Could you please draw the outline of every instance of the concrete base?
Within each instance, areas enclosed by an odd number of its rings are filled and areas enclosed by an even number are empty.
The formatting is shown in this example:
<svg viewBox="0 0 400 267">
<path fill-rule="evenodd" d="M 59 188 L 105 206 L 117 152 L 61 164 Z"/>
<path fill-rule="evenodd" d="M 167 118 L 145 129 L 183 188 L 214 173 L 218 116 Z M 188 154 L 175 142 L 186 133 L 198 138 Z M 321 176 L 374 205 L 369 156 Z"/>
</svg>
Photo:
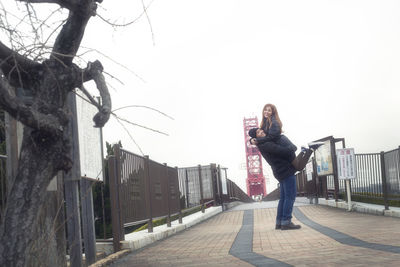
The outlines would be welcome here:
<svg viewBox="0 0 400 267">
<path fill-rule="evenodd" d="M 396 207 L 389 207 L 389 210 L 385 210 L 384 206 L 382 205 L 378 205 L 359 202 L 352 202 L 351 212 L 352 211 L 377 215 L 395 217 L 399 217 L 400 219 L 400 208 Z M 344 209 L 348 210 L 348 203 L 340 199 L 337 203 L 334 199 L 331 199 L 327 200 L 323 198 L 319 198 L 318 200 L 318 204 Z"/>
<path fill-rule="evenodd" d="M 153 228 L 153 233 L 148 233 L 148 229 L 137 232 L 130 233 L 125 235 L 125 241 L 121 241 L 121 250 L 136 250 L 143 247 L 153 243 L 157 241 L 168 237 L 182 231 L 203 221 L 222 212 L 222 206 L 217 207 L 210 207 L 206 209 L 204 214 L 200 211 L 185 217 L 182 220 L 182 224 L 179 224 L 178 220 L 171 222 L 171 227 L 167 227 L 166 225 L 161 225 Z M 98 252 L 103 252 L 108 255 L 113 253 L 113 242 L 97 242 L 96 247 Z"/>
</svg>

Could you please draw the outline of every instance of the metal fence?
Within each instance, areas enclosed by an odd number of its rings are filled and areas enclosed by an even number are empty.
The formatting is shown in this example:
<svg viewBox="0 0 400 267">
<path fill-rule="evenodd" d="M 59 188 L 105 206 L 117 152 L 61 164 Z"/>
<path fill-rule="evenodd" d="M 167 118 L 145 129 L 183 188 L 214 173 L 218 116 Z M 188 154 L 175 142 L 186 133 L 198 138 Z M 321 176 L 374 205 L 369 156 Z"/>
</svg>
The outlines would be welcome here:
<svg viewBox="0 0 400 267">
<path fill-rule="evenodd" d="M 358 154 L 355 155 L 356 163 L 356 168 L 357 178 L 351 180 L 351 193 L 352 197 L 367 199 L 374 201 L 383 202 L 387 209 L 390 201 L 400 201 L 400 147 L 387 152 L 376 153 Z M 333 175 L 323 176 L 317 178 L 313 173 L 313 180 L 307 182 L 305 178 L 305 171 L 297 173 L 297 187 L 299 194 L 310 196 L 322 196 L 327 198 L 334 197 L 338 198 L 339 194 L 345 196 L 346 189 L 345 180 L 338 180 L 335 187 L 335 179 L 338 179 Z"/>
<path fill-rule="evenodd" d="M 399 198 L 400 192 L 400 146 L 399 148 L 391 151 L 387 152 L 384 153 L 384 163 L 387 187 L 387 192 L 389 200 L 390 199 L 395 198 Z"/>
<path fill-rule="evenodd" d="M 6 181 L 7 177 L 6 172 L 6 164 L 7 156 L 4 155 L 0 155 L 0 220 L 1 220 L 6 201 L 7 192 Z"/>
<path fill-rule="evenodd" d="M 181 212 L 180 211 L 179 190 L 177 169 L 169 167 L 151 160 L 147 157 L 142 157 L 122 149 L 117 145 L 113 146 L 114 156 L 108 157 L 108 168 L 110 180 L 110 187 L 113 241 L 115 251 L 120 250 L 120 241 L 124 239 L 124 227 L 135 225 L 147 222 L 149 223 L 149 232 L 152 232 L 152 221 L 156 218 L 166 216 L 170 221 L 170 217 Z"/>
<path fill-rule="evenodd" d="M 167 218 L 167 226 L 171 227 L 171 216 L 178 216 L 181 224 L 182 221 L 182 211 L 185 207 L 187 211 L 199 207 L 204 212 L 205 206 L 210 204 L 219 205 L 232 200 L 253 201 L 239 187 L 227 178 L 227 169 L 214 164 L 184 168 L 172 168 L 151 160 L 147 157 L 142 157 L 121 148 L 116 144 L 113 149 L 115 155 L 108 157 L 108 171 L 109 175 L 114 251 L 118 251 L 120 247 L 120 241 L 124 239 L 124 227 L 147 223 L 149 232 L 153 231 L 152 220 L 157 219 Z"/>
<path fill-rule="evenodd" d="M 221 173 L 225 172 L 225 168 L 218 167 L 214 164 L 209 164 L 211 165 L 203 166 L 200 165 L 195 167 L 179 168 L 178 171 L 178 177 L 179 181 L 181 198 L 185 201 L 182 202 L 186 205 L 181 208 L 188 208 L 196 206 L 208 201 L 212 200 L 217 201 L 222 193 L 219 186 L 219 181 L 221 176 Z M 220 204 L 219 202 L 216 203 Z"/>
</svg>

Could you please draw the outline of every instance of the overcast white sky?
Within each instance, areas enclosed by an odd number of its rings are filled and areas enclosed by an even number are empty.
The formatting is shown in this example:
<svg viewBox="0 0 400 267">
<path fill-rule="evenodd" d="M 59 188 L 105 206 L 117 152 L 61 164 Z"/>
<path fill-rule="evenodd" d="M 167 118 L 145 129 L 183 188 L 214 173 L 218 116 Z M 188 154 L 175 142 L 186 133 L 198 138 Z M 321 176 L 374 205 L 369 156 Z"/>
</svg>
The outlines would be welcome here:
<svg viewBox="0 0 400 267">
<path fill-rule="evenodd" d="M 183 167 L 216 163 L 228 168 L 228 177 L 245 190 L 246 171 L 240 166 L 245 162 L 243 118 L 256 115 L 260 118 L 262 107 L 268 102 L 276 105 L 283 123 L 283 131 L 298 147 L 311 141 L 332 135 L 336 138 L 345 138 L 347 147 L 354 147 L 357 153 L 386 151 L 397 148 L 400 144 L 399 104 L 400 72 L 400 1 L 334 0 L 283 1 L 247 0 L 154 0 L 147 11 L 148 18 L 144 15 L 135 23 L 127 27 L 113 28 L 95 16 L 90 20 L 83 42 L 84 46 L 96 49 L 108 57 L 95 52 L 84 55 L 86 60 L 100 59 L 108 72 L 123 82 L 123 85 L 108 77 L 114 108 L 130 105 L 143 105 L 155 108 L 173 117 L 174 121 L 147 109 L 134 108 L 117 111 L 119 115 L 134 122 L 166 132 L 167 136 L 132 126 L 126 126 L 145 154 L 153 160 L 173 166 Z M 142 0 L 104 0 L 97 12 L 104 18 L 121 23 L 133 20 L 143 12 Z M 116 120 L 111 120 L 104 129 L 104 140 L 113 143 L 121 140 L 124 148 L 138 154 L 142 154 Z M 267 192 L 273 191 L 276 184 L 270 175 L 267 185 Z M 143 0 L 147 6 L 150 1 Z"/>
<path fill-rule="evenodd" d="M 102 59 L 107 71 L 123 81 L 124 85 L 113 82 L 112 96 L 114 108 L 129 105 L 147 105 L 173 116 L 174 121 L 148 110 L 137 108 L 127 109 L 118 113 L 129 120 L 167 132 L 169 136 L 160 135 L 137 127 L 127 126 L 131 134 L 146 155 L 159 162 L 181 167 L 215 163 L 228 167 L 228 177 L 245 190 L 246 171 L 240 167 L 245 161 L 243 118 L 260 114 L 265 103 L 275 103 L 283 121 L 285 134 L 299 147 L 311 141 L 332 135 L 336 138 L 345 138 L 347 147 L 354 147 L 357 153 L 386 151 L 397 148 L 400 144 L 399 104 L 400 72 L 400 1 L 330 1 L 200 0 L 155 0 L 148 9 L 149 22 L 144 15 L 130 27 L 114 29 L 96 18 L 91 20 L 85 38 L 85 45 L 98 49 L 137 74 L 141 79 L 116 64 L 94 53 L 89 56 Z M 131 5 L 121 0 L 105 0 L 98 12 L 104 17 L 121 22 L 132 20 L 142 13 L 141 1 L 131 1 Z M 104 137 L 109 142 L 122 141 L 124 148 L 140 154 L 139 150 L 120 126 L 113 120 L 104 128 Z M 270 177 L 267 192 L 275 187 L 274 179 Z"/>
</svg>

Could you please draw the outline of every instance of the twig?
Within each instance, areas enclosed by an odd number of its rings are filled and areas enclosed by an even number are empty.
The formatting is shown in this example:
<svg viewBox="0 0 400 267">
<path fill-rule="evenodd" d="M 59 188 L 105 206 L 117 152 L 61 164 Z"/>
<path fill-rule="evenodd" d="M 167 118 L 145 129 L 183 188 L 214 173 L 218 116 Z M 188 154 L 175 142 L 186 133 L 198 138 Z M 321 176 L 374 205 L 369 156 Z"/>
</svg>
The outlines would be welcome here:
<svg viewBox="0 0 400 267">
<path fill-rule="evenodd" d="M 149 127 L 134 123 L 126 119 L 120 117 L 115 114 L 116 113 L 111 112 L 112 115 L 118 119 L 132 125 L 139 127 L 155 132 L 168 136 L 170 136 L 166 133 L 162 132 L 158 130 L 153 129 Z"/>
<path fill-rule="evenodd" d="M 140 19 L 144 14 L 146 14 L 147 9 L 149 8 L 154 1 L 155 0 L 153 0 L 146 6 L 144 5 L 143 0 L 142 1 L 143 7 L 144 7 L 143 11 L 138 17 L 131 21 L 127 23 L 121 24 L 113 23 L 106 19 L 101 16 L 102 15 L 96 14 L 101 20 L 102 20 L 108 24 L 114 27 L 123 27 L 128 26 L 134 23 Z"/>
<path fill-rule="evenodd" d="M 155 111 L 172 120 L 174 120 L 174 118 L 158 110 L 157 109 L 142 105 L 128 105 L 130 106 L 126 106 L 118 108 L 113 110 L 112 112 L 117 112 L 115 111 L 121 110 L 127 108 L 136 107 L 140 108 L 144 108 L 149 109 Z"/>
<path fill-rule="evenodd" d="M 126 128 L 117 116 L 115 116 L 112 112 L 112 116 L 113 114 L 117 120 L 117 121 L 123 128 L 127 133 L 136 146 L 139 150 L 143 157 L 144 155 L 144 154 L 140 147 L 134 139 Z"/>
</svg>

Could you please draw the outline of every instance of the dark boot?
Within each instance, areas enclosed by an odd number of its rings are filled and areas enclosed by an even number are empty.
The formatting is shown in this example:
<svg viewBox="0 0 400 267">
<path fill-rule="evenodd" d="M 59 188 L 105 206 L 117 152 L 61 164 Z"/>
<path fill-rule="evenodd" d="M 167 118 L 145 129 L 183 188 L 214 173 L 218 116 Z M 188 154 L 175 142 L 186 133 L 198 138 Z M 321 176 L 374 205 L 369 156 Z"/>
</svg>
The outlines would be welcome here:
<svg viewBox="0 0 400 267">
<path fill-rule="evenodd" d="M 301 227 L 301 225 L 296 225 L 291 222 L 287 225 L 281 225 L 281 230 L 293 230 L 300 229 Z"/>
<path fill-rule="evenodd" d="M 280 224 L 276 224 L 275 229 L 276 230 L 277 230 L 281 229 L 281 225 Z"/>
</svg>

